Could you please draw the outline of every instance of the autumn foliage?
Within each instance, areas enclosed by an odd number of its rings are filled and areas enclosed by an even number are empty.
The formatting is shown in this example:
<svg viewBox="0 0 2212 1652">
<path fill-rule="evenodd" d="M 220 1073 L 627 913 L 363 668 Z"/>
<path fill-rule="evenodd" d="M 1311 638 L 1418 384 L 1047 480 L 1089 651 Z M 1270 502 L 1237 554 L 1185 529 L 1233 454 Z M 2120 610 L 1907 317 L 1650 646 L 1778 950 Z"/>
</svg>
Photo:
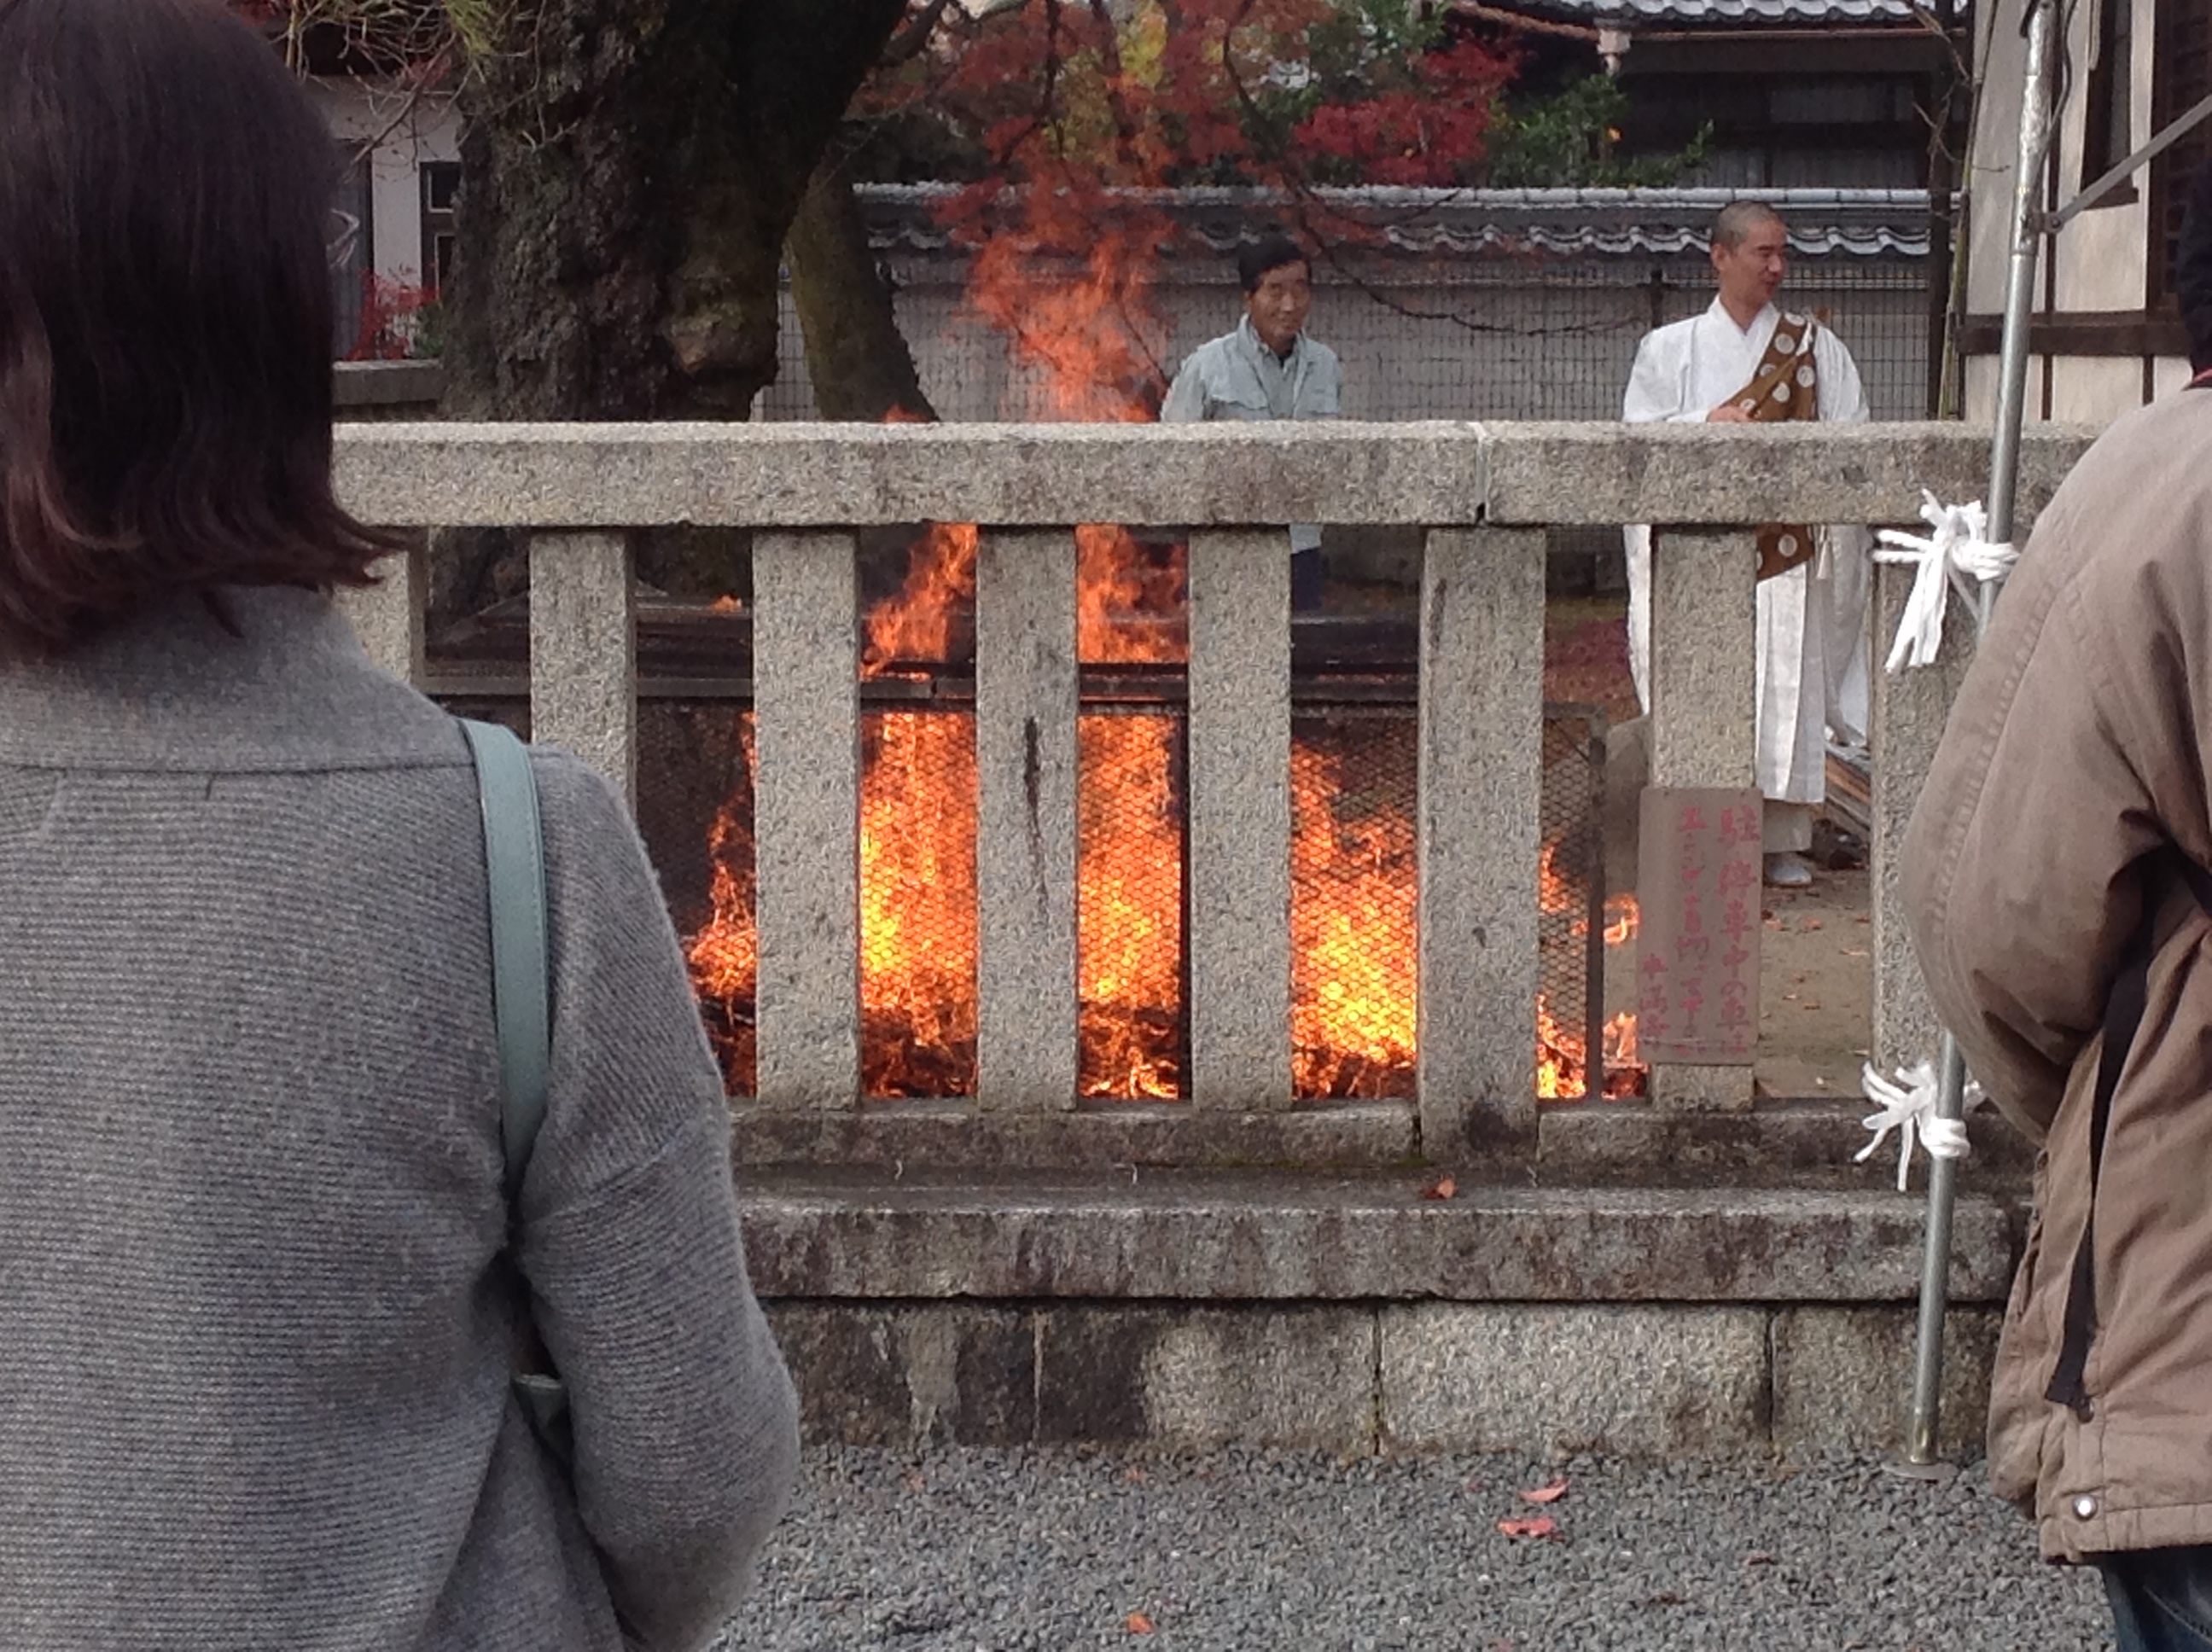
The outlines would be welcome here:
<svg viewBox="0 0 2212 1652">
<path fill-rule="evenodd" d="M 1510 50 L 1420 16 L 1410 0 L 1035 0 L 976 19 L 949 11 L 927 53 L 881 76 L 863 96 L 862 117 L 932 121 L 964 159 L 969 181 L 939 209 L 955 240 L 976 250 L 969 301 L 1056 382 L 1087 385 L 1060 414 L 1071 418 L 1150 418 L 1165 386 L 1160 330 L 1149 303 L 1158 258 L 1179 234 L 1168 192 L 1213 185 L 1260 189 L 1279 198 L 1282 222 L 1318 244 L 1340 244 L 1374 233 L 1370 226 L 1336 218 L 1319 190 L 1348 183 L 1451 187 L 1480 179 L 1486 135 L 1516 62 Z"/>
</svg>

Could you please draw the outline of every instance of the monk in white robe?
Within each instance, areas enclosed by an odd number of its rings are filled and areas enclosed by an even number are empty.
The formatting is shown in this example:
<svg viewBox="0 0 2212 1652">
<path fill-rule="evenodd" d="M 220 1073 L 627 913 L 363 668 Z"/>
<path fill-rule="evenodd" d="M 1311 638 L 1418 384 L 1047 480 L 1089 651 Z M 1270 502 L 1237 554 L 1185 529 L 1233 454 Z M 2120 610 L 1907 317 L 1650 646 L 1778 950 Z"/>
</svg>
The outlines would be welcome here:
<svg viewBox="0 0 2212 1652">
<path fill-rule="evenodd" d="M 1864 526 L 1820 527 L 1811 559 L 1756 584 L 1757 782 L 1765 799 L 1765 865 L 1770 883 L 1799 888 L 1813 880 L 1808 850 L 1816 808 L 1824 800 L 1826 741 L 1860 746 L 1866 738 L 1868 694 L 1865 641 L 1870 537 Z M 1715 228 L 1713 260 L 1722 289 L 1709 310 L 1648 334 L 1639 347 L 1623 404 L 1626 422 L 1746 422 L 1748 416 L 1729 399 L 1750 383 L 1784 318 L 1773 300 L 1787 267 L 1787 236 L 1778 216 L 1759 203 L 1736 203 L 1723 210 Z M 1864 422 L 1869 409 L 1850 353 L 1830 331 L 1812 322 L 1818 417 L 1826 422 Z M 1626 528 L 1630 658 L 1640 702 L 1650 711 L 1651 534 L 1648 525 Z"/>
</svg>

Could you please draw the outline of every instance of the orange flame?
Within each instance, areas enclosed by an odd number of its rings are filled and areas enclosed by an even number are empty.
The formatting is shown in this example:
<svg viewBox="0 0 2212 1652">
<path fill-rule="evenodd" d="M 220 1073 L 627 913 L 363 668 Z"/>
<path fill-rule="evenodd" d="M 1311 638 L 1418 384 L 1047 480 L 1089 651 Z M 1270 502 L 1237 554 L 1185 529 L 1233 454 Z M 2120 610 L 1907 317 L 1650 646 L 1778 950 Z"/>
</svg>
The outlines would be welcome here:
<svg viewBox="0 0 2212 1652">
<path fill-rule="evenodd" d="M 1537 1092 L 1540 1099 L 1583 1100 L 1590 1095 L 1587 1038 L 1582 1028 L 1567 1026 L 1555 1017 L 1547 996 L 1540 993 L 1537 1002 Z M 1609 1019 L 1603 1027 L 1599 1093 L 1607 1098 L 1627 1098 L 1644 1093 L 1649 1069 L 1638 1058 L 1635 1013 L 1623 1011 Z M 1555 916 L 1582 910 L 1587 901 L 1579 880 L 1560 873 L 1557 864 L 1558 843 L 1547 844 L 1540 853 L 1538 902 L 1541 913 Z M 1609 948 L 1623 945 L 1638 933 L 1641 910 L 1633 894 L 1608 898 L 1605 905 L 1604 944 Z M 1569 927 L 1571 936 L 1587 937 L 1588 919 L 1579 919 Z"/>
<path fill-rule="evenodd" d="M 695 987 L 708 1014 L 728 1089 L 734 1094 L 751 1093 L 757 1087 L 757 1044 L 753 1013 L 757 993 L 758 957 L 756 920 L 756 847 L 752 824 L 753 782 L 757 764 L 752 719 L 748 713 L 741 718 L 738 732 L 745 782 L 719 810 L 709 833 L 709 917 L 687 943 L 687 957 Z"/>
<path fill-rule="evenodd" d="M 1388 750 L 1391 733 L 1409 734 L 1412 726 L 1401 719 L 1394 724 L 1362 723 L 1334 734 L 1294 741 L 1291 764 L 1291 896 L 1294 1084 L 1300 1096 L 1368 1098 L 1413 1093 L 1417 1019 L 1417 847 L 1413 816 L 1403 793 L 1388 786 L 1386 772 L 1411 773 L 1411 751 Z"/>
<path fill-rule="evenodd" d="M 872 1096 L 950 1096 L 973 1090 L 975 1053 L 975 756 L 972 717 L 936 710 L 871 711 L 863 717 L 860 840 L 862 1078 Z M 1291 764 L 1294 1084 L 1303 1096 L 1365 1096 L 1408 1093 L 1416 1060 L 1417 850 L 1410 795 L 1367 771 L 1388 735 L 1295 738 Z M 1179 714 L 1087 708 L 1078 719 L 1079 1089 L 1086 1097 L 1166 1098 L 1178 1094 L 1182 1075 L 1184 840 Z M 968 299 L 1041 374 L 1049 413 L 1061 418 L 1127 421 L 1151 418 L 1164 331 L 1147 310 L 1153 237 L 1131 228 L 1101 230 L 1075 280 L 1034 280 L 1031 252 L 1014 235 L 993 238 L 974 259 Z M 1175 676 L 1188 659 L 1183 548 L 1140 544 L 1120 526 L 1077 527 L 1079 657 L 1091 671 L 1155 665 Z M 756 1060 L 750 1011 L 758 972 L 750 783 L 718 814 L 711 838 L 710 916 L 688 948 L 734 1091 L 752 1088 Z M 902 588 L 866 616 L 863 677 L 923 675 L 961 653 L 960 623 L 973 606 L 978 533 L 973 524 L 937 524 L 915 542 Z M 1537 1088 L 1544 1097 L 1581 1096 L 1589 1088 L 1582 1033 L 1560 1026 L 1540 996 Z M 1603 1093 L 1635 1082 L 1633 1017 L 1617 1017 L 1606 1028 Z M 1545 847 L 1537 898 L 1547 914 L 1574 913 L 1581 898 Z M 1607 908 L 1608 944 L 1634 934 L 1633 900 Z M 754 760 L 749 725 L 742 736 L 749 780 Z"/>
<path fill-rule="evenodd" d="M 1128 714 L 1085 715 L 1079 720 L 1079 823 L 1078 918 L 1081 1092 L 1087 1096 L 1170 1100 L 1179 1091 L 1182 873 L 1182 810 L 1171 774 L 1176 724 L 1170 715 Z"/>
<path fill-rule="evenodd" d="M 1082 422 L 1143 422 L 1152 419 L 1161 392 L 1159 359 L 1164 331 L 1149 307 L 1157 241 L 1155 231 L 1139 222 L 1099 226 L 1073 280 L 1055 267 L 1051 279 L 1040 278 L 1038 261 L 1019 235 L 996 235 L 981 247 L 970 267 L 966 298 L 969 307 L 1012 338 L 1020 356 L 1042 373 L 1047 417 Z"/>
<path fill-rule="evenodd" d="M 1182 803 L 1174 776 L 1178 720 L 1170 714 L 1118 713 L 1079 718 L 1079 871 L 1078 916 L 1081 1093 L 1094 1097 L 1165 1100 L 1177 1095 L 1181 1066 L 1183 872 Z M 1077 528 L 1079 658 L 1086 665 L 1183 665 L 1188 656 L 1183 612 L 1185 562 L 1181 546 L 1150 554 L 1118 526 L 1090 525 Z"/>
<path fill-rule="evenodd" d="M 972 717 L 921 712 L 871 712 L 863 716 L 860 841 L 861 1057 L 863 1093 L 888 1096 L 947 1096 L 973 1093 L 978 1006 L 975 855 L 979 808 Z M 957 619 L 973 604 L 979 533 L 974 524 L 936 524 L 913 544 L 902 590 L 876 604 L 865 617 L 864 679 L 914 674 L 911 668 L 944 662 L 955 652 Z"/>
<path fill-rule="evenodd" d="M 1603 1029 L 1604 1096 L 1609 1098 L 1628 1098 L 1644 1094 L 1648 1082 L 1649 1066 L 1638 1059 L 1636 1017 L 1633 1012 L 1621 1011 L 1607 1020 Z"/>
<path fill-rule="evenodd" d="M 1536 1001 L 1537 1039 L 1537 1096 L 1542 1100 L 1579 1099 L 1587 1094 L 1585 1038 L 1580 1031 L 1561 1025 L 1552 1012 L 1547 994 L 1539 992 Z"/>
</svg>

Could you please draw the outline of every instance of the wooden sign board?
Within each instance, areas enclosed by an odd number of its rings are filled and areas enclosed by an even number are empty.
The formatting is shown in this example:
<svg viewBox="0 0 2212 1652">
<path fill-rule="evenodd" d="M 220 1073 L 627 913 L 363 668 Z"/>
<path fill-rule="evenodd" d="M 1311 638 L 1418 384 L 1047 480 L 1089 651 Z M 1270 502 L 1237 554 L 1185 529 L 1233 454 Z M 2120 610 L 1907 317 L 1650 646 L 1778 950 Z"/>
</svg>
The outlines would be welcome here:
<svg viewBox="0 0 2212 1652">
<path fill-rule="evenodd" d="M 1677 788 L 1652 787 L 1642 793 L 1638 862 L 1638 1053 L 1646 1061 L 1725 1066 L 1751 1064 L 1757 1036 L 1762 874 L 1762 800 L 1757 788 Z"/>
</svg>

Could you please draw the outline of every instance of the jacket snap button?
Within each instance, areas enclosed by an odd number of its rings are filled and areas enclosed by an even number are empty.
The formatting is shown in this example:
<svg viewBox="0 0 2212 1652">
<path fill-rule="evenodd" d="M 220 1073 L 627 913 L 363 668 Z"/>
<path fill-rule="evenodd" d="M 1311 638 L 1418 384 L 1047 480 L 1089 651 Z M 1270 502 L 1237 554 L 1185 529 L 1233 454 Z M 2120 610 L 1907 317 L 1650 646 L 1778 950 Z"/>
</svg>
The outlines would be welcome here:
<svg viewBox="0 0 2212 1652">
<path fill-rule="evenodd" d="M 2073 1509 L 2079 1518 L 2087 1519 L 2093 1517 L 2096 1514 L 2097 1504 L 2094 1497 L 2084 1495 L 2075 1498 Z"/>
</svg>

